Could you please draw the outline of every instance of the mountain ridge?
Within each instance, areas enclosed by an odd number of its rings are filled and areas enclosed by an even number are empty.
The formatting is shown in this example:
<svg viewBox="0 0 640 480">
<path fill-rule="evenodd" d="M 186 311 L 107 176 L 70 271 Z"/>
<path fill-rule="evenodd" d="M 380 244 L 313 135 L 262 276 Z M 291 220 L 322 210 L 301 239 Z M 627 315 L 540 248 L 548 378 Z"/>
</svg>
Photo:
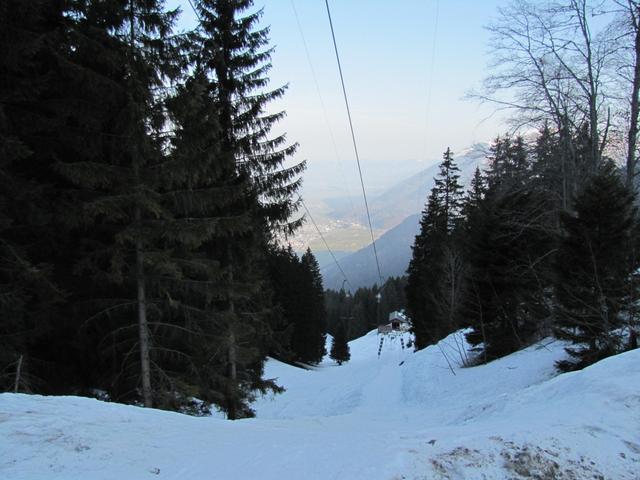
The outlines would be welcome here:
<svg viewBox="0 0 640 480">
<path fill-rule="evenodd" d="M 405 275 L 411 256 L 411 247 L 419 230 L 420 213 L 437 176 L 439 169 L 439 163 L 430 166 L 424 170 L 401 181 L 371 200 L 370 207 L 374 228 L 389 224 L 393 225 L 375 241 L 383 279 L 393 276 Z M 339 262 L 353 289 L 368 287 L 380 282 L 371 243 L 349 255 L 345 255 Z M 460 181 L 462 185 L 468 185 L 477 167 L 482 167 L 486 162 L 488 143 L 477 143 L 453 156 L 460 170 Z M 321 270 L 325 289 L 339 289 L 345 279 L 337 266 L 334 262 Z M 333 215 L 340 216 L 339 209 Z M 418 198 L 422 198 L 422 204 L 418 203 Z"/>
</svg>

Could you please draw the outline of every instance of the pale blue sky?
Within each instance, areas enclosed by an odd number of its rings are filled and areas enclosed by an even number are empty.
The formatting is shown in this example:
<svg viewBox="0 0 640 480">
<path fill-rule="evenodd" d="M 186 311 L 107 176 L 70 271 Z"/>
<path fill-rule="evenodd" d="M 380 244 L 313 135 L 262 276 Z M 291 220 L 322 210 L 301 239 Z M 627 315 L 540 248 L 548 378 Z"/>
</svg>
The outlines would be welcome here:
<svg viewBox="0 0 640 480">
<path fill-rule="evenodd" d="M 449 145 L 455 152 L 477 141 L 488 141 L 506 128 L 496 116 L 490 118 L 493 109 L 461 98 L 471 89 L 479 86 L 488 65 L 488 34 L 483 28 L 507 0 L 329 0 L 365 178 L 371 190 L 385 188 L 425 164 L 438 159 Z M 297 159 L 308 159 L 309 167 L 305 180 L 305 195 L 357 194 L 357 182 L 354 158 L 324 0 L 257 0 L 255 6 L 264 8 L 263 25 L 271 26 L 271 43 L 276 47 L 271 75 L 273 86 L 289 83 L 289 92 L 275 107 L 287 110 L 287 119 L 278 127 L 278 131 L 287 131 L 289 140 L 301 143 Z M 186 0 L 169 0 L 168 6 L 181 5 L 184 13 L 179 27 L 188 29 L 197 22 Z M 295 5 L 325 108 L 321 104 L 294 11 Z M 329 174 L 342 177 L 335 185 L 327 186 Z"/>
</svg>

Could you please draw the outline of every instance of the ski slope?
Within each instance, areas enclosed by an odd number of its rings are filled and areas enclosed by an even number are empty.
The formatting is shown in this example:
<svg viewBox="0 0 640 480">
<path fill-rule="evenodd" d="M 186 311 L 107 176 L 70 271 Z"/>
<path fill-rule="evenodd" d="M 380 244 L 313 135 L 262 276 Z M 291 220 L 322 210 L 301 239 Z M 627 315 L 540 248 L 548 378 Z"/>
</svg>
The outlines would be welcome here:
<svg viewBox="0 0 640 480">
<path fill-rule="evenodd" d="M 613 357 L 580 372 L 557 376 L 553 363 L 564 356 L 562 343 L 547 340 L 503 359 L 479 367 L 460 368 L 465 346 L 461 332 L 450 336 L 439 344 L 416 353 L 403 347 L 410 339 L 407 333 L 386 339 L 378 358 L 379 335 L 373 332 L 350 343 L 352 361 L 339 367 L 328 359 L 312 370 L 303 370 L 270 359 L 265 372 L 288 390 L 282 395 L 263 397 L 254 403 L 258 418 L 232 422 L 214 418 L 195 418 L 173 413 L 100 402 L 78 397 L 45 397 L 10 394 L 0 394 L 0 479 L 237 479 L 386 479 L 581 479 L 585 478 L 640 479 L 640 349 Z"/>
</svg>

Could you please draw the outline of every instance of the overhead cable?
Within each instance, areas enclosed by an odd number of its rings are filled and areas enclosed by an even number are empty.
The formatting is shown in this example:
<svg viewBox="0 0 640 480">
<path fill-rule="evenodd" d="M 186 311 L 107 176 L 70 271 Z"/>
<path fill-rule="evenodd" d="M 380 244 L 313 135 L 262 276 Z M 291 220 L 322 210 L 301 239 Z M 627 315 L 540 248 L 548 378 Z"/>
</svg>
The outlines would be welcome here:
<svg viewBox="0 0 640 480">
<path fill-rule="evenodd" d="M 351 290 L 352 289 L 351 285 L 344 271 L 340 265 L 336 257 L 326 241 L 314 219 L 309 209 L 300 196 L 299 200 L 302 204 L 307 214 L 331 256 L 344 279 L 343 284 L 346 282 Z M 202 18 L 193 4 L 192 0 L 188 0 L 189 4 L 194 12 L 200 23 L 202 26 Z M 297 13 L 295 10 L 295 6 L 292 1 L 292 5 L 297 19 Z M 316 87 L 319 93 L 318 85 L 316 80 Z M 310 63 L 310 59 L 307 50 L 307 56 Z M 315 72 L 313 76 L 315 81 Z M 333 135 L 331 132 L 332 139 L 333 141 Z M 306 48 L 306 41 L 305 43 L 305 50 Z M 335 147 L 335 140 L 334 142 L 334 149 Z M 322 103 L 322 99 L 320 96 L 321 101 Z M 299 21 L 298 24 L 300 28 Z M 324 103 L 323 108 L 324 110 Z M 326 117 L 326 110 L 325 115 Z"/>
<path fill-rule="evenodd" d="M 359 155 L 354 130 L 343 74 L 331 15 L 328 0 L 325 0 L 325 3 L 331 31 L 335 54 L 337 62 L 341 83 L 350 129 L 352 141 L 354 149 L 362 191 L 372 242 L 372 245 L 378 274 L 381 284 L 383 283 L 383 278 L 381 272 L 374 235 L 372 225 L 370 212 L 364 183 Z"/>
<path fill-rule="evenodd" d="M 342 172 L 341 179 L 344 185 L 351 209 L 352 213 L 356 211 L 352 200 L 352 196 L 346 180 L 346 175 L 344 175 L 343 165 L 340 154 L 339 154 L 336 142 L 323 98 L 321 92 L 315 69 L 310 54 L 302 26 L 295 4 L 295 0 L 291 0 L 291 4 L 294 14 L 304 49 L 316 90 L 323 113 L 329 134 L 330 139 L 333 147 L 337 162 Z"/>
<path fill-rule="evenodd" d="M 202 24 L 202 19 L 199 13 L 195 7 L 192 1 L 193 0 L 188 0 L 188 2 L 197 18 L 200 24 Z"/>
<path fill-rule="evenodd" d="M 343 286 L 345 281 L 349 286 L 349 288 L 351 291 L 352 287 L 344 271 L 340 265 L 338 261 L 333 252 L 326 241 L 319 228 L 312 216 L 310 211 L 306 205 L 301 197 L 299 197 L 299 200 L 302 204 L 306 212 L 319 235 L 334 261 L 337 267 L 341 273 L 344 279 Z"/>
</svg>

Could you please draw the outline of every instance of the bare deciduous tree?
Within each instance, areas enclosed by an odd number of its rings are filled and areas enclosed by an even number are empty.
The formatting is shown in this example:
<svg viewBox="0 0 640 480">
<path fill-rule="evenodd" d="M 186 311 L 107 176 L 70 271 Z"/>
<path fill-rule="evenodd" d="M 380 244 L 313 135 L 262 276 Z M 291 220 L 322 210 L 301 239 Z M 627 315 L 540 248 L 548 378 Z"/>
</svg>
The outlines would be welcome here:
<svg viewBox="0 0 640 480">
<path fill-rule="evenodd" d="M 554 126 L 556 134 L 568 141 L 561 142 L 560 158 L 564 189 L 563 204 L 567 206 L 579 181 L 578 168 L 586 168 L 590 174 L 596 172 L 608 143 L 611 120 L 611 100 L 607 83 L 611 77 L 604 74 L 617 48 L 605 35 L 605 25 L 609 18 L 602 2 L 589 2 L 585 0 L 565 0 L 543 3 L 526 0 L 515 0 L 507 6 L 498 10 L 498 19 L 487 28 L 492 34 L 491 44 L 493 59 L 490 74 L 486 78 L 480 92 L 472 93 L 470 97 L 496 104 L 499 108 L 515 112 L 513 119 L 515 130 L 525 126 L 538 127 L 546 123 Z M 588 135 L 588 150 L 587 163 L 579 167 L 575 162 L 576 155 L 570 138 L 586 128 Z"/>
<path fill-rule="evenodd" d="M 622 85 L 620 96 L 623 117 L 627 123 L 626 128 L 626 178 L 628 187 L 635 190 L 634 180 L 636 175 L 637 155 L 637 139 L 639 130 L 638 119 L 640 111 L 640 0 L 614 0 L 616 18 L 613 24 L 613 29 L 616 33 L 612 41 L 616 43 L 616 62 L 614 63 L 615 77 Z"/>
</svg>

